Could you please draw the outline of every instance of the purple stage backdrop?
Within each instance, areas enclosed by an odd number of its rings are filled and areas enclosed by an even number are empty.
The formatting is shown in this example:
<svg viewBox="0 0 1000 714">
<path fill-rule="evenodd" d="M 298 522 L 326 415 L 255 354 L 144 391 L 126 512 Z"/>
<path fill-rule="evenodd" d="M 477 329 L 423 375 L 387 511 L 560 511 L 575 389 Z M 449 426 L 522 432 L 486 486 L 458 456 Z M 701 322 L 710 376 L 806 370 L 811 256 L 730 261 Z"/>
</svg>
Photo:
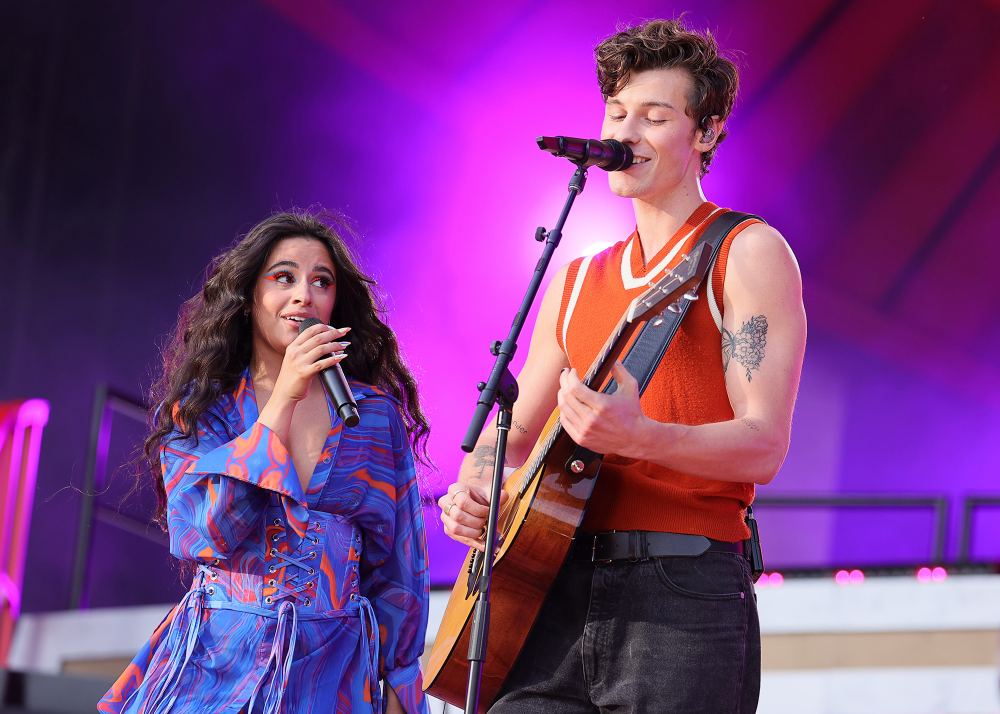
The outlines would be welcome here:
<svg viewBox="0 0 1000 714">
<path fill-rule="evenodd" d="M 513 1 L 490 3 L 378 3 L 284 0 L 152 3 L 9 3 L 0 10 L 0 75 L 3 103 L 0 137 L 0 232 L 9 268 L 3 287 L 0 399 L 43 396 L 53 409 L 43 445 L 25 592 L 27 610 L 66 608 L 94 392 L 99 383 L 139 396 L 156 370 L 157 348 L 210 257 L 271 210 L 301 205 L 343 210 L 357 225 L 356 251 L 378 282 L 432 421 L 431 454 L 439 470 L 425 477 L 428 496 L 446 488 L 461 458 L 459 444 L 492 361 L 487 346 L 505 335 L 540 251 L 533 230 L 556 220 L 573 166 L 534 147 L 537 134 L 598 136 L 602 111 L 591 48 L 620 24 L 687 11 L 690 25 L 711 28 L 744 69 L 741 98 L 704 190 L 717 203 L 760 214 L 785 235 L 798 256 L 804 277 L 810 335 L 790 454 L 779 477 L 759 494 L 896 494 L 945 496 L 953 504 L 949 554 L 956 553 L 961 498 L 998 492 L 1000 409 L 1000 283 L 992 275 L 1000 223 L 1000 3 L 981 0 L 698 2 Z M 760 509 L 768 557 L 782 565 L 919 561 L 930 558 L 933 520 L 928 512 Z M 99 522 L 95 528 L 88 603 L 170 600 L 177 578 L 151 579 L 150 571 L 170 572 L 160 546 Z M 633 228 L 631 206 L 609 193 L 604 174 L 595 169 L 567 224 L 556 265 L 624 238 Z M 464 551 L 444 539 L 435 509 L 427 510 L 434 581 L 452 581 Z M 984 510 L 976 522 L 976 556 L 999 557 L 1000 510 Z M 101 498 L 105 507 L 142 515 L 142 502 L 124 500 L 131 475 L 121 470 Z M 141 428 L 119 417 L 111 461 L 124 462 Z"/>
</svg>

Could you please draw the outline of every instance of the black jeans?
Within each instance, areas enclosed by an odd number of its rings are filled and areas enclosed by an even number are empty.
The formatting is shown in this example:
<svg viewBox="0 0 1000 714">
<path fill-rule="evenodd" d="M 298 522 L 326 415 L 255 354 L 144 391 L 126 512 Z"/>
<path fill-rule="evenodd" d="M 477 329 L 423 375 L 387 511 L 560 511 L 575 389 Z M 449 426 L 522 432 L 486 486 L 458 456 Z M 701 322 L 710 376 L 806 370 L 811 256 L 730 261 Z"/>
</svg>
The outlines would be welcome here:
<svg viewBox="0 0 1000 714">
<path fill-rule="evenodd" d="M 742 555 L 710 551 L 696 558 L 670 557 L 603 565 L 569 560 L 560 572 L 536 624 L 489 714 L 589 714 L 616 712 L 670 714 L 752 714 L 756 711 L 760 682 L 760 638 L 755 596 L 747 562 Z"/>
</svg>

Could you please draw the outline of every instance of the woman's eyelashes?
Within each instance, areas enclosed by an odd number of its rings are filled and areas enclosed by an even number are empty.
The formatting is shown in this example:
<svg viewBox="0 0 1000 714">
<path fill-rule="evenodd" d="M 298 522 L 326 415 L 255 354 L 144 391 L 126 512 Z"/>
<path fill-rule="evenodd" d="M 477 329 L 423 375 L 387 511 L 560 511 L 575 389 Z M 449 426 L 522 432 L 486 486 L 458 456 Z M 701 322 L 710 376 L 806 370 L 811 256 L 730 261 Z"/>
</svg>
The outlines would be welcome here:
<svg viewBox="0 0 1000 714">
<path fill-rule="evenodd" d="M 265 278 L 283 285 L 294 285 L 296 282 L 296 277 L 289 271 L 279 271 L 266 275 Z M 324 274 L 320 274 L 312 277 L 310 282 L 313 286 L 324 289 L 333 286 L 333 278 Z"/>
</svg>

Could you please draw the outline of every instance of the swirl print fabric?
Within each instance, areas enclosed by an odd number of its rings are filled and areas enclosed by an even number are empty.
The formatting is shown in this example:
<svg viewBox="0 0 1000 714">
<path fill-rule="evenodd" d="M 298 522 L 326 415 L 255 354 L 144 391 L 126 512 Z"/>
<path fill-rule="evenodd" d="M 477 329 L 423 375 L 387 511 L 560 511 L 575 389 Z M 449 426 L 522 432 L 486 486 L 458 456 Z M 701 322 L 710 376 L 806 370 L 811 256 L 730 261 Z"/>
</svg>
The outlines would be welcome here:
<svg viewBox="0 0 1000 714">
<path fill-rule="evenodd" d="M 328 400 L 332 426 L 314 471 L 304 490 L 287 448 L 273 432 L 257 422 L 257 405 L 248 371 L 234 392 L 221 398 L 202 416 L 193 438 L 168 440 L 161 450 L 171 554 L 198 565 L 190 591 L 170 612 L 98 705 L 101 713 L 232 712 L 299 714 L 382 712 L 378 683 L 381 678 L 393 689 L 407 714 L 427 713 L 418 661 L 424 646 L 428 599 L 427 559 L 418 487 L 408 440 L 395 400 L 373 387 L 352 382 L 361 417 L 360 425 L 346 430 Z"/>
</svg>

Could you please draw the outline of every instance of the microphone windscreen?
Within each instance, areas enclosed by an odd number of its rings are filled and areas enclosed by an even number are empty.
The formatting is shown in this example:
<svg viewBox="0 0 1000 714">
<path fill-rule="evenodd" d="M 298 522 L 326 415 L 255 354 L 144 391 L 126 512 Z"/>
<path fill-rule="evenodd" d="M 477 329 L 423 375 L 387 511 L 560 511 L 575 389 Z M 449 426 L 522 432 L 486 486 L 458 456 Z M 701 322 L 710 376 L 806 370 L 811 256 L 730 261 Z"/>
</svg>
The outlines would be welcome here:
<svg viewBox="0 0 1000 714">
<path fill-rule="evenodd" d="M 301 333 L 314 325 L 322 323 L 316 318 L 308 318 L 299 323 L 299 333 Z"/>
</svg>

